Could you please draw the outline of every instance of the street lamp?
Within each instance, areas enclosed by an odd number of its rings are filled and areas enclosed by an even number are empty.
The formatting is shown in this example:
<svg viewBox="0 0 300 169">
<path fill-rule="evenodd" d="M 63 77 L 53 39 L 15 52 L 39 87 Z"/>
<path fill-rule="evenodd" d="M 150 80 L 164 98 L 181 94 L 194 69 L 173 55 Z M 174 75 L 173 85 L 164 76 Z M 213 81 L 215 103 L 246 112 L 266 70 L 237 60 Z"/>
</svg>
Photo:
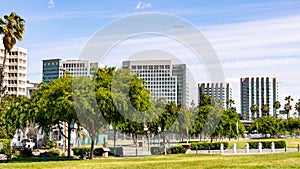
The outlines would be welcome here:
<svg viewBox="0 0 300 169">
<path fill-rule="evenodd" d="M 160 147 L 160 136 L 161 128 L 162 127 L 158 126 L 158 147 Z"/>
<path fill-rule="evenodd" d="M 145 131 L 148 142 L 148 151 L 150 155 L 150 140 L 149 136 L 150 130 L 149 132 L 148 127 L 146 124 L 144 127 L 144 131 Z"/>
</svg>

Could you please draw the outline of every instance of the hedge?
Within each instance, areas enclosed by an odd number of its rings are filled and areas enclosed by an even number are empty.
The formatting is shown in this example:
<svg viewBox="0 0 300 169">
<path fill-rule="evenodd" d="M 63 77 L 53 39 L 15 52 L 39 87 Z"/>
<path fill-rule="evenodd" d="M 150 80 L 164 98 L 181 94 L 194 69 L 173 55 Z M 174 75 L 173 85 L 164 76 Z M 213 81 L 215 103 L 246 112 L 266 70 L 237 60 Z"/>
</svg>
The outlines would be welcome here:
<svg viewBox="0 0 300 169">
<path fill-rule="evenodd" d="M 60 156 L 61 153 L 60 150 L 56 149 L 52 149 L 48 152 L 46 152 L 46 156 L 49 157 L 56 157 Z"/>
<path fill-rule="evenodd" d="M 90 147 L 76 147 L 72 148 L 74 155 L 81 155 L 81 151 L 91 152 L 90 151 Z M 98 156 L 102 156 L 103 151 L 102 148 L 95 148 L 94 151 L 94 155 Z M 121 147 L 116 147 L 116 156 L 123 156 L 123 148 Z M 110 156 L 114 156 L 114 147 L 109 147 L 110 151 L 108 154 Z"/>
<path fill-rule="evenodd" d="M 89 152 L 90 151 L 90 147 L 76 147 L 72 148 L 74 156 L 75 155 L 81 155 L 81 151 L 83 151 L 83 150 L 87 152 Z"/>
<path fill-rule="evenodd" d="M 0 142 L 4 143 L 3 144 L 3 148 L 4 149 L 0 150 L 0 153 L 4 154 L 8 154 L 10 151 L 10 139 L 0 139 Z"/>
<path fill-rule="evenodd" d="M 171 147 L 171 154 L 184 154 L 185 152 L 185 148 L 183 146 L 179 145 L 180 146 L 175 146 Z"/>
<path fill-rule="evenodd" d="M 275 148 L 285 148 L 286 146 L 286 142 L 283 140 L 279 140 L 281 141 L 260 141 L 246 142 L 249 144 L 249 148 L 253 149 L 257 149 L 258 147 L 258 143 L 261 142 L 262 144 L 262 148 L 265 149 L 270 149 L 271 147 L 271 143 L 274 142 L 275 146 Z"/>
<path fill-rule="evenodd" d="M 212 143 L 206 142 L 199 142 L 197 143 L 191 143 L 190 146 L 191 148 L 189 149 L 194 150 L 209 150 L 207 149 L 214 150 L 220 150 L 221 144 L 222 143 L 223 143 L 224 149 L 224 150 L 228 148 L 229 143 L 227 142 L 216 142 Z"/>
</svg>

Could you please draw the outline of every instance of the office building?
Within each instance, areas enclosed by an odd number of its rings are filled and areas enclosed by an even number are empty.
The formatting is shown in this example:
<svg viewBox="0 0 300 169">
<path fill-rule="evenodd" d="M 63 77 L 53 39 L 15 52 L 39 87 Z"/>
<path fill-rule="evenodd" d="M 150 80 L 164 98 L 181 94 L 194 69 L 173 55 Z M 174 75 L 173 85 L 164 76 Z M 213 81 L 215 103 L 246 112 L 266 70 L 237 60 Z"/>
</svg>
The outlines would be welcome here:
<svg viewBox="0 0 300 169">
<path fill-rule="evenodd" d="M 230 108 L 228 104 L 227 103 L 228 100 L 232 99 L 232 90 L 230 87 L 229 83 L 199 83 L 198 86 L 198 92 L 199 102 L 200 100 L 200 96 L 204 94 L 213 98 L 214 100 L 219 102 L 220 103 L 222 108 L 228 109 Z"/>
<path fill-rule="evenodd" d="M 14 46 L 11 51 L 11 52 L 7 54 L 6 62 L 4 68 L 4 81 L 3 86 L 6 86 L 7 88 L 6 90 L 7 94 L 11 95 L 20 96 L 24 96 L 26 95 L 26 91 L 27 71 L 27 50 L 23 48 L 16 46 Z M 4 55 L 4 48 L 1 43 L 0 48 L 0 63 L 3 63 Z"/>
<path fill-rule="evenodd" d="M 151 95 L 152 99 L 157 100 L 161 98 L 165 98 L 169 102 L 173 101 L 178 104 L 188 104 L 189 98 L 189 88 L 188 77 L 187 72 L 188 72 L 187 68 L 185 64 L 172 64 L 172 60 L 134 60 L 130 61 L 122 61 L 123 68 L 130 68 L 133 74 L 138 74 L 138 76 L 147 82 L 145 87 L 151 91 Z"/>
<path fill-rule="evenodd" d="M 241 99 L 241 113 L 244 119 L 253 120 L 254 118 L 258 118 L 264 116 L 276 116 L 276 110 L 273 105 L 274 105 L 274 102 L 278 100 L 278 84 L 276 80 L 276 78 L 270 77 L 248 77 L 244 78 L 240 78 Z M 269 106 L 269 113 L 263 113 L 261 110 L 262 106 L 265 105 L 265 104 Z M 252 105 L 256 105 L 257 109 L 257 112 L 251 112 L 251 109 L 250 109 Z"/>
<path fill-rule="evenodd" d="M 42 82 L 47 83 L 52 81 L 58 79 L 60 75 L 60 71 L 61 71 L 60 69 L 61 59 L 50 59 L 46 60 L 43 60 L 43 68 L 42 72 L 43 72 Z"/>
<path fill-rule="evenodd" d="M 82 60 L 70 60 L 52 59 L 46 59 L 48 60 L 43 60 L 43 82 L 47 83 L 57 79 L 63 77 L 63 70 L 66 70 L 71 76 L 75 77 L 82 76 L 87 76 L 89 77 L 94 73 L 95 69 L 93 68 L 98 68 L 98 63 L 91 62 Z"/>
</svg>

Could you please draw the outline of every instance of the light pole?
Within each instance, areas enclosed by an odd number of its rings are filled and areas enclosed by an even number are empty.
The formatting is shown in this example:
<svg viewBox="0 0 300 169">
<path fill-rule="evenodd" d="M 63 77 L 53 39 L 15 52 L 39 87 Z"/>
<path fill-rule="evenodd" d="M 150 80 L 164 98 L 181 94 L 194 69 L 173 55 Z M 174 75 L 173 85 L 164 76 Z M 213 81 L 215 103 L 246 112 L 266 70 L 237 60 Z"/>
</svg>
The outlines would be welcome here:
<svg viewBox="0 0 300 169">
<path fill-rule="evenodd" d="M 161 128 L 162 127 L 158 126 L 158 147 L 160 147 L 160 136 Z"/>
<path fill-rule="evenodd" d="M 65 138 L 64 136 L 63 141 L 63 148 L 64 146 L 63 150 L 64 154 L 67 150 L 66 136 Z M 66 134 L 67 130 L 66 122 L 64 122 L 64 126 L 63 131 L 65 136 L 68 135 Z M 67 77 L 66 76 L 66 69 L 65 68 L 61 68 L 61 69 L 63 72 L 63 78 Z"/>
<path fill-rule="evenodd" d="M 148 127 L 146 124 L 144 127 L 144 131 L 145 131 L 148 142 L 148 152 L 150 155 L 150 140 L 149 136 L 150 130 L 149 132 Z"/>
<path fill-rule="evenodd" d="M 116 132 L 115 127 L 113 127 L 114 135 L 114 156 L 116 156 Z"/>
<path fill-rule="evenodd" d="M 238 138 L 238 154 L 239 152 L 239 131 L 238 124 L 239 124 L 237 120 L 236 125 Z"/>
</svg>

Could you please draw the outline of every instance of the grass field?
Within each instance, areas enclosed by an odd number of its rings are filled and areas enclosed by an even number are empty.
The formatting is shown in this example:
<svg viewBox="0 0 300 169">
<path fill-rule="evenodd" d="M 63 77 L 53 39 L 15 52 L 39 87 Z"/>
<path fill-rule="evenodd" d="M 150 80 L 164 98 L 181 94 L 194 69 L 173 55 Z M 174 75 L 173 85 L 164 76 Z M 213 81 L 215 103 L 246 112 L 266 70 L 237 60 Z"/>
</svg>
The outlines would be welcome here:
<svg viewBox="0 0 300 169">
<path fill-rule="evenodd" d="M 169 168 L 176 169 L 186 169 L 184 168 L 196 169 L 207 168 L 205 169 L 226 168 L 251 168 L 255 169 L 260 168 L 276 168 L 280 169 L 293 168 L 300 168 L 300 153 L 283 153 L 279 154 L 251 155 L 228 156 L 214 155 L 163 155 L 159 156 L 143 157 L 121 158 L 113 158 L 93 160 L 68 161 L 46 162 L 42 162 L 10 163 L 0 164 L 0 168 L 7 169 L 78 169 L 95 169 L 99 168 L 104 169 L 165 169 Z"/>
</svg>

